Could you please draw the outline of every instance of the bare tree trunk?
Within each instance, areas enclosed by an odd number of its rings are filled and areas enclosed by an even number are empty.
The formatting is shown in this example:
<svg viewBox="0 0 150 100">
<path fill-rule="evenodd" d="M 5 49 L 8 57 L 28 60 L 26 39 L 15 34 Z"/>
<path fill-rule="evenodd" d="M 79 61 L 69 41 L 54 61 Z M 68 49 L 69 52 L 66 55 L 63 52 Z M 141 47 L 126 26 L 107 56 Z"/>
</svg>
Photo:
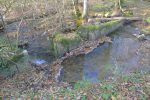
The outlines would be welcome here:
<svg viewBox="0 0 150 100">
<path fill-rule="evenodd" d="M 0 12 L 0 18 L 2 22 L 2 26 L 0 26 L 0 28 L 3 28 L 1 29 L 5 28 L 5 23 L 3 17 L 3 16 Z"/>
<path fill-rule="evenodd" d="M 121 0 L 117 0 L 115 1 L 115 5 L 114 12 L 113 11 L 112 16 L 119 17 L 117 16 L 122 16 L 122 5 L 121 7 L 122 3 L 121 5 L 122 1 Z"/>
<path fill-rule="evenodd" d="M 121 5 L 122 1 L 120 0 L 118 2 L 118 4 L 121 11 L 122 9 L 122 3 Z"/>
<path fill-rule="evenodd" d="M 83 11 L 82 18 L 85 19 L 87 17 L 88 13 L 88 0 L 84 0 Z"/>
<path fill-rule="evenodd" d="M 74 12 L 77 17 L 78 15 L 78 10 L 79 12 L 78 4 L 78 0 L 72 0 L 72 1 L 74 8 Z"/>
</svg>

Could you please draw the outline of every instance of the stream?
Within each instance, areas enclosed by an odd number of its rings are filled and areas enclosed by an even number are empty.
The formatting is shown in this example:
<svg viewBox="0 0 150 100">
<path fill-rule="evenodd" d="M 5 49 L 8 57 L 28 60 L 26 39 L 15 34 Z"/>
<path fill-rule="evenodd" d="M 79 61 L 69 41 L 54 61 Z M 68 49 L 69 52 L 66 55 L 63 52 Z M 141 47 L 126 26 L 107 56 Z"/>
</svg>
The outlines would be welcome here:
<svg viewBox="0 0 150 100">
<path fill-rule="evenodd" d="M 127 25 L 112 34 L 110 37 L 112 37 L 112 43 L 105 43 L 101 45 L 96 48 L 91 52 L 89 54 L 83 55 L 74 56 L 70 58 L 64 60 L 61 66 L 62 66 L 64 71 L 61 75 L 61 77 L 62 81 L 73 82 L 75 82 L 79 80 L 86 80 L 90 81 L 94 83 L 110 78 L 119 76 L 120 75 L 126 75 L 130 73 L 130 72 L 134 72 L 143 71 L 150 72 L 150 36 L 146 36 L 147 40 L 138 40 L 135 36 L 134 38 L 133 34 L 138 34 L 140 33 L 140 29 L 131 25 Z M 44 61 L 43 60 L 49 64 L 56 60 L 55 57 L 50 54 L 49 47 L 49 42 L 46 35 L 43 35 L 43 31 L 36 30 L 32 30 L 29 25 L 24 25 L 20 30 L 20 34 L 19 40 L 24 40 L 29 42 L 29 47 L 27 50 L 29 54 L 29 55 L 24 57 L 18 62 L 10 67 L 2 70 L 0 70 L 0 77 L 3 76 L 12 76 L 17 72 L 16 65 L 18 66 L 20 72 L 24 72 L 23 71 L 32 69 L 31 65 L 28 61 L 40 60 Z M 11 37 L 13 42 L 16 38 L 14 33 L 15 31 L 16 33 L 19 22 L 15 22 L 6 26 L 6 32 L 9 37 Z M 140 8 L 138 8 L 140 5 L 142 9 L 146 9 L 149 7 L 148 3 L 143 3 L 145 4 L 138 5 L 134 12 L 134 15 L 140 16 L 143 11 L 138 12 Z M 0 33 L 0 35 L 2 34 L 6 34 L 4 33 Z"/>
<path fill-rule="evenodd" d="M 63 82 L 64 81 L 71 82 L 75 82 L 79 80 L 87 80 L 95 83 L 96 82 L 100 81 L 98 80 L 103 80 L 108 78 L 116 76 L 129 74 L 130 72 L 143 71 L 150 71 L 150 51 L 147 55 L 147 53 L 144 54 L 141 52 L 139 50 L 144 40 L 142 41 L 139 40 L 132 35 L 139 31 L 137 31 L 137 29 L 130 26 L 126 26 L 128 27 L 124 27 L 124 29 L 120 29 L 120 31 L 117 31 L 113 36 L 112 34 L 113 40 L 113 42 L 111 43 L 105 43 L 104 45 L 100 46 L 92 51 L 92 52 L 86 55 L 81 55 L 74 57 L 69 58 L 64 61 L 62 65 L 64 68 Z M 142 64 L 141 65 L 141 60 L 144 58 L 148 61 Z"/>
<path fill-rule="evenodd" d="M 64 71 L 61 75 L 61 81 L 74 82 L 78 81 L 79 80 L 86 80 L 90 81 L 94 83 L 101 81 L 99 80 L 104 80 L 109 78 L 116 77 L 120 75 L 126 75 L 130 73 L 130 72 L 145 71 L 150 71 L 150 53 L 149 51 L 150 37 L 147 37 L 147 40 L 140 40 L 136 38 L 133 34 L 139 34 L 141 30 L 137 28 L 130 25 L 126 26 L 125 26 L 112 34 L 111 35 L 112 39 L 112 43 L 105 43 L 101 45 L 96 48 L 91 52 L 89 54 L 83 55 L 74 56 L 70 58 L 66 59 L 62 62 L 62 66 Z M 45 62 L 49 64 L 55 60 L 55 57 L 50 54 L 46 48 L 48 48 L 48 41 L 45 41 L 46 37 L 40 37 L 40 34 L 39 37 L 37 35 L 36 40 L 28 39 L 32 43 L 27 50 L 29 51 L 29 55 L 28 56 L 24 56 L 18 63 L 16 63 L 18 67 L 20 72 L 22 72 L 27 70 L 34 69 L 33 68 L 29 62 L 32 61 L 41 63 L 40 62 L 40 60 Z M 0 71 L 0 75 L 3 76 L 12 76 L 17 72 L 16 65 L 13 65 L 9 68 L 7 68 Z M 147 45 L 148 51 L 146 51 L 146 48 L 142 47 L 143 45 Z"/>
</svg>

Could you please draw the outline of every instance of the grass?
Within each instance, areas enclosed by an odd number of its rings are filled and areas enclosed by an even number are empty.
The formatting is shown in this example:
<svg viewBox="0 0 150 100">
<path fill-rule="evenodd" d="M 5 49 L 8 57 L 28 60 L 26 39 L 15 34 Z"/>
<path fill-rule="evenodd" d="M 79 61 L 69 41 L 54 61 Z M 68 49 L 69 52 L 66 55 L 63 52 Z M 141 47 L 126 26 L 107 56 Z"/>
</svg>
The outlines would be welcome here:
<svg viewBox="0 0 150 100">
<path fill-rule="evenodd" d="M 12 43 L 9 43 L 8 39 L 5 37 L 0 37 L 0 60 L 1 58 L 0 63 L 0 68 L 3 68 L 8 67 L 11 62 L 15 62 L 19 60 L 20 58 L 21 57 L 23 56 L 21 55 L 17 55 L 22 52 L 21 51 L 21 50 L 17 48 L 16 49 L 16 45 Z"/>
</svg>

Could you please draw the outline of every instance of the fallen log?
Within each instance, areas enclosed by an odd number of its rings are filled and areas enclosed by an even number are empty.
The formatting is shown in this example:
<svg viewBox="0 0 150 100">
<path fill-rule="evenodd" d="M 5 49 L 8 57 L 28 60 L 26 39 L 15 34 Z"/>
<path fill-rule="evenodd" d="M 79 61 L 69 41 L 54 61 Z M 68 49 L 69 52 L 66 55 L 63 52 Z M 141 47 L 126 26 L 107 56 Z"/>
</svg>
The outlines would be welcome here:
<svg viewBox="0 0 150 100">
<path fill-rule="evenodd" d="M 133 21 L 139 21 L 144 20 L 140 17 L 113 17 L 109 18 L 91 18 L 91 20 L 95 21 L 93 20 L 98 21 L 109 21 L 116 20 L 120 20 Z"/>
<path fill-rule="evenodd" d="M 8 24 L 12 24 L 10 23 L 21 21 L 21 19 L 29 19 L 33 18 L 34 19 L 39 19 L 47 16 L 49 15 L 43 15 L 42 17 L 42 15 L 34 17 L 31 15 L 32 16 L 27 16 L 19 17 L 12 19 L 5 19 L 4 21 L 6 25 Z"/>
<path fill-rule="evenodd" d="M 0 21 L 0 26 L 2 24 L 3 26 L 5 22 L 5 25 L 10 24 L 14 22 L 22 21 L 20 20 L 23 19 L 29 20 L 27 19 L 32 20 L 30 19 L 35 20 L 43 18 L 45 18 L 50 14 L 48 13 L 44 14 L 39 14 L 35 16 L 32 15 L 34 14 L 28 14 L 14 18 L 9 19 L 11 18 L 6 18 L 2 20 L 4 21 Z"/>
</svg>

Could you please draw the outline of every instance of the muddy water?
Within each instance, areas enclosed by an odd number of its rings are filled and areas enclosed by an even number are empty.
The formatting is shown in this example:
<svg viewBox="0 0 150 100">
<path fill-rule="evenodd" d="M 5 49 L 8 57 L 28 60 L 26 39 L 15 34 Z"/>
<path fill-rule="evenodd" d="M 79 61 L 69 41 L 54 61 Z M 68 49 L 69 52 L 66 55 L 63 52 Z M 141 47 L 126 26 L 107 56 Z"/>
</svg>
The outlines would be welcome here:
<svg viewBox="0 0 150 100">
<path fill-rule="evenodd" d="M 110 43 L 105 43 L 104 45 L 100 46 L 90 53 L 86 55 L 82 55 L 66 59 L 63 63 L 62 66 L 64 67 L 64 71 L 63 80 L 64 81 L 74 82 L 80 80 L 88 80 L 94 82 L 98 82 L 98 81 L 106 79 L 110 77 L 122 75 L 127 74 L 131 72 L 140 71 L 150 71 L 150 62 L 149 64 L 150 58 L 150 52 L 146 54 L 146 52 L 142 57 L 141 54 L 144 54 L 138 49 L 140 49 L 142 44 L 145 41 L 141 41 L 134 37 L 132 34 L 134 34 L 138 32 L 136 28 L 130 26 L 126 26 L 128 27 L 125 27 L 112 36 L 113 37 L 113 41 L 110 45 Z M 147 62 L 143 63 L 141 63 L 141 61 L 143 58 L 147 59 Z M 147 55 L 149 55 L 149 57 L 144 57 Z"/>
</svg>

